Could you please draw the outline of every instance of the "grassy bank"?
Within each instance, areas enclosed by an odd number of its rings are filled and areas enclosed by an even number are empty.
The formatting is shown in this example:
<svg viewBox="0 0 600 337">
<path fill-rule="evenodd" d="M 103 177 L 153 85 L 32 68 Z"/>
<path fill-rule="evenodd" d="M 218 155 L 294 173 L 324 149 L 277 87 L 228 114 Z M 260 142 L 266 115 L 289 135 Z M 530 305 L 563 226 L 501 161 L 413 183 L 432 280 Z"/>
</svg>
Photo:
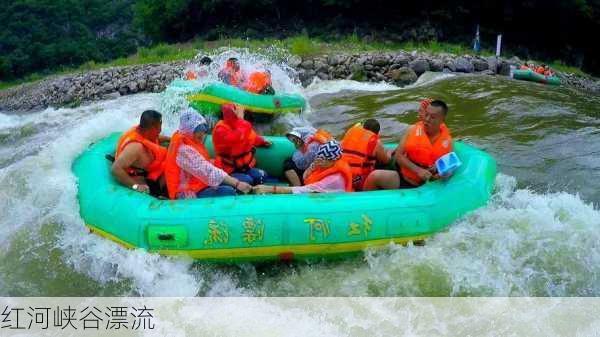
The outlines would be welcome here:
<svg viewBox="0 0 600 337">
<path fill-rule="evenodd" d="M 252 51 L 257 51 L 272 46 L 278 47 L 287 50 L 290 54 L 302 57 L 338 53 L 351 53 L 404 50 L 410 51 L 415 50 L 434 54 L 447 53 L 458 55 L 472 54 L 473 52 L 470 46 L 433 41 L 422 43 L 407 42 L 403 43 L 397 43 L 386 41 L 363 41 L 356 35 L 350 35 L 337 41 L 327 42 L 317 39 L 310 38 L 304 35 L 283 39 L 248 40 L 242 39 L 222 39 L 214 41 L 195 40 L 187 43 L 173 44 L 161 44 L 151 47 L 142 47 L 134 54 L 128 57 L 116 59 L 106 63 L 96 63 L 91 61 L 75 68 L 63 68 L 47 74 L 34 73 L 21 80 L 9 82 L 0 82 L 0 90 L 25 83 L 34 82 L 48 77 L 78 72 L 95 70 L 110 67 L 169 62 L 190 59 L 200 51 L 210 52 L 224 47 L 247 48 Z M 535 63 L 546 63 L 558 71 L 572 73 L 582 76 L 588 76 L 578 68 L 566 65 L 559 61 L 551 62 L 539 61 Z M 495 53 L 491 50 L 483 49 L 480 54 L 484 56 L 491 56 Z M 503 55 L 508 58 L 513 55 Z"/>
</svg>

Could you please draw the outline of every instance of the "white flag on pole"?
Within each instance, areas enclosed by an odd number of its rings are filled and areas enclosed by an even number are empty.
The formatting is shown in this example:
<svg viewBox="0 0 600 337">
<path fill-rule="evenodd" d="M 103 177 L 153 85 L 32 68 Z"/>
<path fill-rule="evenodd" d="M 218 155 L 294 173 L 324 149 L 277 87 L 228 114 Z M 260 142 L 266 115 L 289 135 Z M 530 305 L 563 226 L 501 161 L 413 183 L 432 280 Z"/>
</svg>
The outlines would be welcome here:
<svg viewBox="0 0 600 337">
<path fill-rule="evenodd" d="M 501 50 L 501 44 L 502 36 L 500 33 L 497 37 L 496 55 L 498 57 L 500 56 Z"/>
</svg>

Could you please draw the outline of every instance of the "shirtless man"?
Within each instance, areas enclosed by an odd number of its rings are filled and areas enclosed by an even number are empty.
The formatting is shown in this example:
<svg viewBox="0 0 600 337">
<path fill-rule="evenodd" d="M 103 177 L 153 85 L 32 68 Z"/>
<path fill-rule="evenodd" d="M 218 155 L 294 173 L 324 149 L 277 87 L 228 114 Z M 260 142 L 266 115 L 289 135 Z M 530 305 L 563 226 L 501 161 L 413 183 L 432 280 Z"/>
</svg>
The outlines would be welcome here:
<svg viewBox="0 0 600 337">
<path fill-rule="evenodd" d="M 124 133 L 118 141 L 115 156 L 115 160 L 111 169 L 112 174 L 120 183 L 141 193 L 150 193 L 154 195 L 159 195 L 161 190 L 164 190 L 164 182 L 162 178 L 167 150 L 159 143 L 170 139 L 160 135 L 162 124 L 162 118 L 161 114 L 153 110 L 146 110 L 141 115 L 139 125 L 133 127 Z"/>
</svg>

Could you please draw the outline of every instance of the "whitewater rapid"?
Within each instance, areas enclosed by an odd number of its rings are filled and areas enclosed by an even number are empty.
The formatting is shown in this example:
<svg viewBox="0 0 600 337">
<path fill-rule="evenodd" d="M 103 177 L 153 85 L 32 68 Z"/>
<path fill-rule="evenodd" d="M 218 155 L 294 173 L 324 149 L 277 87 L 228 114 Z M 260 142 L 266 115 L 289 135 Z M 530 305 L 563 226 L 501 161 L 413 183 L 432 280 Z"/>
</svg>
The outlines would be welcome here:
<svg viewBox="0 0 600 337">
<path fill-rule="evenodd" d="M 222 296 L 556 296 L 600 296 L 600 212 L 595 205 L 576 194 L 565 192 L 545 192 L 518 185 L 518 178 L 499 172 L 496 189 L 489 204 L 454 223 L 445 231 L 434 236 L 423 247 L 391 245 L 383 249 L 366 251 L 364 256 L 341 261 L 268 266 L 244 264 L 237 266 L 216 266 L 193 262 L 185 258 L 163 257 L 140 250 L 128 250 L 88 232 L 79 214 L 76 179 L 71 171 L 72 162 L 90 144 L 115 131 L 122 131 L 137 123 L 140 113 L 146 109 L 160 109 L 166 105 L 164 94 L 140 94 L 90 104 L 75 108 L 50 109 L 25 115 L 0 114 L 0 208 L 2 212 L 0 223 L 4 235 L 0 236 L 0 295 L 65 295 Z M 343 93 L 394 93 L 403 90 L 385 83 L 369 84 L 348 81 L 314 82 L 302 92 L 308 100 L 319 98 L 325 100 Z M 452 77 L 438 75 L 415 84 L 426 87 Z M 308 122 L 288 116 L 278 121 L 290 125 Z M 173 130 L 175 118 L 166 118 L 165 130 Z M 318 111 L 313 110 L 311 119 L 319 119 Z M 397 135 L 383 134 L 397 140 Z"/>
</svg>

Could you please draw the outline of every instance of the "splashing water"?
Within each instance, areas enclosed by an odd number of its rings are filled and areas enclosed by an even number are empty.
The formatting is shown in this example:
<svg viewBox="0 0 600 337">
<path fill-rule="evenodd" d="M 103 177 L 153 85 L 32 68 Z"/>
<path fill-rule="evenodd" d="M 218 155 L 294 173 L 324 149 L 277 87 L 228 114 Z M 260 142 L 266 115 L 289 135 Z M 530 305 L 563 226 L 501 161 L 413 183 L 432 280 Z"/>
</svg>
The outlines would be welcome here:
<svg viewBox="0 0 600 337">
<path fill-rule="evenodd" d="M 302 87 L 298 79 L 297 71 L 286 64 L 291 55 L 281 48 L 270 47 L 261 50 L 257 53 L 253 53 L 244 48 L 221 48 L 209 54 L 199 53 L 186 68 L 202 74 L 195 82 L 194 88 L 200 88 L 208 83 L 221 82 L 217 75 L 228 59 L 234 57 L 238 59 L 242 73 L 246 78 L 251 72 L 266 70 L 270 71 L 274 90 L 279 93 L 298 94 L 303 95 Z M 166 127 L 170 130 L 176 129 L 179 112 L 187 108 L 188 104 L 185 97 L 189 92 L 180 88 L 168 87 L 162 95 L 160 110 L 165 114 Z M 287 114 L 293 116 L 283 116 L 281 121 L 275 123 L 290 125 L 297 123 L 307 125 L 301 118 L 293 114 Z M 205 56 L 211 57 L 212 62 L 209 66 L 199 64 L 199 60 Z M 304 113 L 310 113 L 310 107 L 308 103 Z"/>
</svg>

